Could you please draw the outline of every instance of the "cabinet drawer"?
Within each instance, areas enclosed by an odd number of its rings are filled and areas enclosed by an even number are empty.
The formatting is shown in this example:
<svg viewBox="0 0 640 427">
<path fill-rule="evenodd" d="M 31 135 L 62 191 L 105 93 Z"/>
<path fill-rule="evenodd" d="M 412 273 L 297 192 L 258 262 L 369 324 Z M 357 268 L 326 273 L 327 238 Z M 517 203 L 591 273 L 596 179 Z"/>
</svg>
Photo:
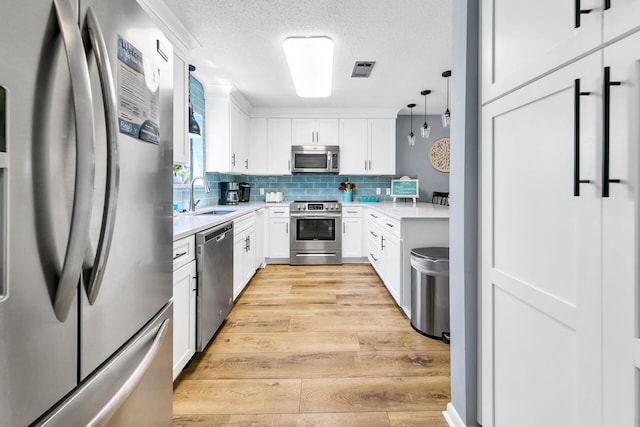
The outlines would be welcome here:
<svg viewBox="0 0 640 427">
<path fill-rule="evenodd" d="M 371 210 L 370 209 L 367 217 L 369 221 L 379 225 L 383 225 L 385 216 L 381 213 L 376 211 Z"/>
<path fill-rule="evenodd" d="M 173 270 L 175 270 L 195 259 L 195 235 L 192 235 L 173 242 Z"/>
<path fill-rule="evenodd" d="M 242 216 L 238 218 L 233 220 L 234 228 L 234 235 L 237 236 L 239 235 L 249 228 L 255 226 L 255 211 L 250 213 Z"/>
<path fill-rule="evenodd" d="M 387 234 L 391 234 L 397 237 L 400 237 L 400 230 L 401 224 L 398 220 L 385 216 L 383 224 L 383 228 Z"/>
<path fill-rule="evenodd" d="M 361 217 L 362 215 L 362 207 L 349 207 L 345 208 L 343 205 L 342 217 Z"/>
<path fill-rule="evenodd" d="M 290 211 L 289 206 L 280 206 L 276 207 L 269 207 L 269 216 L 272 218 L 288 218 L 289 216 Z"/>
</svg>

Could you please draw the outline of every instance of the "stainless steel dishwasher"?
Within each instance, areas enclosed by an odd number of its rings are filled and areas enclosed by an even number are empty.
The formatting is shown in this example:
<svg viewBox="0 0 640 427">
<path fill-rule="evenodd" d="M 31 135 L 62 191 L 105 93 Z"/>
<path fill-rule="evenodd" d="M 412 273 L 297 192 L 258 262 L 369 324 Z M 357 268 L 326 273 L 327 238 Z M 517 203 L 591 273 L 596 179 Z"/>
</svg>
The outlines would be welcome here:
<svg viewBox="0 0 640 427">
<path fill-rule="evenodd" d="M 219 328 L 233 306 L 233 223 L 229 222 L 196 234 L 197 292 L 196 350 L 203 351 Z"/>
</svg>

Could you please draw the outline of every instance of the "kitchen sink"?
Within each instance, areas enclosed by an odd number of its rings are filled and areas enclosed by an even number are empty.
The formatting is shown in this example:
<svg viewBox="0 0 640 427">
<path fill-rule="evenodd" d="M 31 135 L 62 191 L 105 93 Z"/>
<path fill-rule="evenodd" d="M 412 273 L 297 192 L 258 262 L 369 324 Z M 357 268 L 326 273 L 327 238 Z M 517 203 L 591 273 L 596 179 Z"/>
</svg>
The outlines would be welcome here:
<svg viewBox="0 0 640 427">
<path fill-rule="evenodd" d="M 198 213 L 195 214 L 197 215 L 224 215 L 233 213 L 236 210 L 213 210 L 215 211 L 210 211 Z"/>
</svg>

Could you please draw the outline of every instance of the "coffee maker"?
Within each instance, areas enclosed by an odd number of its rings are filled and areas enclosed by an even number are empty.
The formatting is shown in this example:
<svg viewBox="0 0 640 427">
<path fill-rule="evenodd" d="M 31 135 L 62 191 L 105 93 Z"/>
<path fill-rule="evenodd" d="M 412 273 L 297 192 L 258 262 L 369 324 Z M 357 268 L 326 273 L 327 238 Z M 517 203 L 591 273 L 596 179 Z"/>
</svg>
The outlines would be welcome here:
<svg viewBox="0 0 640 427">
<path fill-rule="evenodd" d="M 220 192 L 219 205 L 237 205 L 239 200 L 239 194 L 238 196 L 239 187 L 237 182 L 220 182 Z"/>
<path fill-rule="evenodd" d="M 249 184 L 247 183 L 241 183 L 243 182 L 239 183 L 239 201 L 242 202 L 249 202 L 250 200 L 250 192 L 251 188 Z"/>
</svg>

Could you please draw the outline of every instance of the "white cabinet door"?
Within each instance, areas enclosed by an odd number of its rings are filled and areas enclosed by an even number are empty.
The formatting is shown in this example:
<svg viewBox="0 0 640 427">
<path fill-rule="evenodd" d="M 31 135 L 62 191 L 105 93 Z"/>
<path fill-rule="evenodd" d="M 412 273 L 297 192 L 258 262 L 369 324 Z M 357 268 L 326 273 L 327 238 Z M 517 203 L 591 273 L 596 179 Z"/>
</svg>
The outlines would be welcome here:
<svg viewBox="0 0 640 427">
<path fill-rule="evenodd" d="M 242 173 L 246 173 L 248 169 L 248 161 L 246 145 L 247 123 L 248 125 L 247 117 L 235 103 L 231 102 L 230 105 L 230 118 L 229 116 L 230 123 L 229 127 L 230 129 L 229 140 L 231 157 L 230 159 L 232 172 Z"/>
<path fill-rule="evenodd" d="M 602 319 L 600 182 L 599 169 L 601 104 L 601 53 L 595 53 L 482 107 L 482 189 L 481 193 L 482 241 L 482 425 L 495 427 L 520 426 L 599 426 L 602 419 Z M 580 91 L 591 95 L 576 96 L 580 111 L 580 180 L 590 180 L 588 184 L 579 185 L 580 197 L 574 196 L 574 104 L 576 79 L 580 79 Z M 523 13 L 529 11 L 528 2 L 517 2 L 524 5 Z"/>
<path fill-rule="evenodd" d="M 396 121 L 393 119 L 371 119 L 369 122 L 369 136 L 367 173 L 377 175 L 394 175 L 396 172 Z"/>
<path fill-rule="evenodd" d="M 331 146 L 339 145 L 339 119 L 318 119 L 316 122 L 316 139 L 315 143 L 321 145 L 333 145 Z"/>
<path fill-rule="evenodd" d="M 343 230 L 342 241 L 342 254 L 343 258 L 354 258 L 362 256 L 362 218 L 344 217 L 342 219 Z"/>
<path fill-rule="evenodd" d="M 362 175 L 367 174 L 368 168 L 368 140 L 369 136 L 368 123 L 368 119 L 340 119 L 340 174 L 345 175 L 353 174 Z"/>
<path fill-rule="evenodd" d="M 532 1 L 528 0 L 482 0 L 481 7 L 482 102 L 486 102 L 580 56 L 600 44 L 603 0 L 584 0 L 580 2 L 549 0 Z M 581 3 L 581 10 L 593 10 L 587 14 L 576 14 L 577 3 Z M 580 26 L 576 29 L 576 16 L 580 17 Z"/>
<path fill-rule="evenodd" d="M 292 119 L 268 119 L 267 124 L 267 128 L 268 154 L 267 152 L 268 173 L 275 175 L 287 175 L 291 174 L 291 163 Z"/>
<path fill-rule="evenodd" d="M 382 175 L 394 175 L 396 170 L 395 119 L 340 119 L 340 174 L 344 175 L 353 174 L 365 175 L 369 174 Z"/>
<path fill-rule="evenodd" d="M 173 150 L 173 163 L 190 164 L 190 145 L 188 135 L 188 104 L 189 82 L 186 59 L 176 51 L 174 51 L 174 86 L 173 109 L 173 117 L 174 121 L 173 130 Z"/>
<path fill-rule="evenodd" d="M 265 249 L 264 251 L 265 243 L 265 221 L 266 217 L 265 208 L 261 208 L 256 211 L 255 222 L 255 240 L 254 244 L 255 248 L 255 253 L 254 268 L 256 269 L 261 268 L 265 260 Z"/>
<path fill-rule="evenodd" d="M 382 253 L 384 257 L 385 272 L 384 277 L 384 283 L 398 305 L 400 306 L 402 300 L 401 285 L 402 281 L 401 274 L 402 270 L 401 249 L 399 239 L 390 235 L 385 233 L 382 240 Z"/>
<path fill-rule="evenodd" d="M 246 233 L 242 232 L 236 233 L 234 229 L 233 265 L 233 299 L 236 300 L 243 287 L 243 282 L 245 277 L 244 272 L 244 264 L 246 248 Z"/>
<path fill-rule="evenodd" d="M 263 118 L 249 118 L 250 126 L 250 136 L 247 141 L 248 152 L 247 155 L 249 168 L 246 173 L 258 175 L 264 175 L 268 173 L 268 155 L 271 150 L 268 148 L 267 125 L 268 127 L 267 119 Z"/>
<path fill-rule="evenodd" d="M 252 228 L 247 231 L 245 239 L 245 249 L 243 261 L 243 288 L 246 286 L 253 276 L 256 270 L 255 262 L 256 256 L 256 247 L 255 228 Z"/>
<path fill-rule="evenodd" d="M 290 258 L 290 251 L 289 218 L 288 217 L 271 217 L 269 221 L 269 239 L 268 237 L 269 255 L 270 258 Z"/>
<path fill-rule="evenodd" d="M 339 145 L 339 119 L 292 119 L 292 145 Z"/>
<path fill-rule="evenodd" d="M 311 145 L 316 143 L 316 119 L 291 119 L 292 129 L 292 145 Z"/>
<path fill-rule="evenodd" d="M 603 24 L 604 42 L 608 42 L 625 33 L 632 30 L 638 30 L 640 27 L 640 21 L 638 18 L 640 15 L 640 0 L 603 0 L 604 4 L 609 3 L 610 7 L 603 12 Z"/>
<path fill-rule="evenodd" d="M 195 345 L 196 333 L 195 329 L 196 313 L 196 262 L 192 261 L 173 272 L 173 308 L 174 312 L 173 317 L 173 379 L 175 379 L 190 359 L 195 353 Z"/>
<path fill-rule="evenodd" d="M 609 197 L 602 197 L 603 227 L 603 312 L 604 385 L 604 417 L 607 425 L 635 425 L 640 415 L 639 398 L 637 385 L 640 369 L 640 346 L 638 324 L 638 247 L 638 171 L 640 123 L 640 32 L 607 47 L 604 51 L 604 66 L 609 67 L 610 81 L 621 83 L 617 86 L 610 86 L 609 173 L 611 179 L 619 179 L 620 183 L 610 183 Z M 621 5 L 625 3 L 612 1 L 612 8 Z M 637 23 L 639 14 L 634 16 Z"/>
</svg>

